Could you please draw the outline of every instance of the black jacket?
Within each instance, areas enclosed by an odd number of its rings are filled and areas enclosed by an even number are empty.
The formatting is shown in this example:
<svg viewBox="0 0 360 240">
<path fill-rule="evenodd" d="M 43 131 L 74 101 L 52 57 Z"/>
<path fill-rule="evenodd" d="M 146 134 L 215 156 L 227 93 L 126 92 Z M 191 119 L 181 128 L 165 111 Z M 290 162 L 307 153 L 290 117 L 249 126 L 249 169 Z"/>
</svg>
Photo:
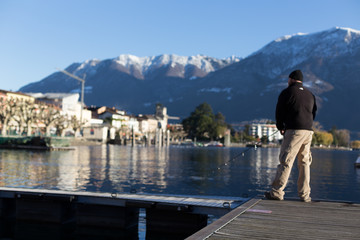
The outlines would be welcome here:
<svg viewBox="0 0 360 240">
<path fill-rule="evenodd" d="M 279 130 L 293 129 L 297 129 L 312 130 L 313 121 L 315 118 L 317 109 L 315 97 L 310 91 L 303 87 L 302 83 L 297 82 L 292 84 L 287 88 L 283 90 L 279 96 L 278 101 L 276 108 L 276 125 Z"/>
</svg>

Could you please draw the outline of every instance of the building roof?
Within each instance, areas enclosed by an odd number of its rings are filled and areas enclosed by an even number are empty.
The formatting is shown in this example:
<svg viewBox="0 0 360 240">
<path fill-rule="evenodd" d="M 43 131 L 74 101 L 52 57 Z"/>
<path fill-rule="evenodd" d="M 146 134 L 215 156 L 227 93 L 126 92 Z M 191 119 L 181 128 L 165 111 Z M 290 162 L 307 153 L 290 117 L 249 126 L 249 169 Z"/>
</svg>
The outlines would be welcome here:
<svg viewBox="0 0 360 240">
<path fill-rule="evenodd" d="M 25 93 L 36 98 L 40 98 L 55 99 L 62 99 L 67 97 L 76 95 L 79 96 L 79 94 L 77 93 Z"/>
<path fill-rule="evenodd" d="M 18 92 L 9 91 L 0 89 L 0 92 L 5 94 L 9 94 L 7 93 L 11 94 L 22 95 L 23 96 L 32 97 L 32 96 L 26 93 Z"/>
<path fill-rule="evenodd" d="M 147 120 L 151 119 L 154 120 L 158 120 L 155 115 L 143 115 L 141 114 L 137 116 L 137 119 L 142 120 Z"/>
</svg>

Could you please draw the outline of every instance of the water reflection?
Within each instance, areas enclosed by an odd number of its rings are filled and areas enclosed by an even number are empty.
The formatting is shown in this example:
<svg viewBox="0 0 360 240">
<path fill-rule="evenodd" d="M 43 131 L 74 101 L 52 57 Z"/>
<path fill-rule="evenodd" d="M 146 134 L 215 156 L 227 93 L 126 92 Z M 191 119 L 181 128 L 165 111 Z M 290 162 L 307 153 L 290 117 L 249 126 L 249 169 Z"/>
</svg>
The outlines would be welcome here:
<svg viewBox="0 0 360 240">
<path fill-rule="evenodd" d="M 356 168 L 355 170 L 356 172 L 356 176 L 357 182 L 360 186 L 360 168 Z"/>
<path fill-rule="evenodd" d="M 205 195 L 255 196 L 262 193 L 269 188 L 275 174 L 278 162 L 279 148 L 252 149 L 241 155 L 245 148 L 221 148 L 145 147 L 131 147 L 112 145 L 101 145 L 99 146 L 81 146 L 72 151 L 57 151 L 51 152 L 16 150 L 0 150 L 0 186 L 53 189 L 58 189 L 70 191 L 125 192 L 135 191 L 139 192 Z M 313 160 L 311 171 L 312 198 L 335 199 L 354 201 L 360 201 L 360 174 L 359 169 L 354 169 L 354 162 L 358 153 L 342 151 L 335 151 L 313 150 Z M 296 196 L 297 167 L 295 163 L 287 188 L 287 196 Z"/>
</svg>

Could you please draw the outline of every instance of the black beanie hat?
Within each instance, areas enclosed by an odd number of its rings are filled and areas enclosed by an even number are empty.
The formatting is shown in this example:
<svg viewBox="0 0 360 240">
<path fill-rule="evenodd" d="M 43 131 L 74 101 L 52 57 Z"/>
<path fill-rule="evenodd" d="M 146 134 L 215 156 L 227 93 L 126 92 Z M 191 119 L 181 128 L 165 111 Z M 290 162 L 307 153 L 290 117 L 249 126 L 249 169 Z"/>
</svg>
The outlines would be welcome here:
<svg viewBox="0 0 360 240">
<path fill-rule="evenodd" d="M 303 81 L 303 75 L 301 71 L 300 70 L 296 70 L 292 72 L 291 72 L 289 76 L 289 78 L 296 80 Z"/>
</svg>

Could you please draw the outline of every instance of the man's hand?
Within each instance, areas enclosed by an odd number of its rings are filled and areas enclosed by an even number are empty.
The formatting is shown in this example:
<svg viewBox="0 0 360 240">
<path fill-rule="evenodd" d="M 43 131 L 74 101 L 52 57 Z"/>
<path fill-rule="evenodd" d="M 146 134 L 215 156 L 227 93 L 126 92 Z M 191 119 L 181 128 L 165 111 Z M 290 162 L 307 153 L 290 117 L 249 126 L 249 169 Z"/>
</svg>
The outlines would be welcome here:
<svg viewBox="0 0 360 240">
<path fill-rule="evenodd" d="M 283 135 L 285 134 L 285 130 L 280 130 L 280 134 Z"/>
</svg>

